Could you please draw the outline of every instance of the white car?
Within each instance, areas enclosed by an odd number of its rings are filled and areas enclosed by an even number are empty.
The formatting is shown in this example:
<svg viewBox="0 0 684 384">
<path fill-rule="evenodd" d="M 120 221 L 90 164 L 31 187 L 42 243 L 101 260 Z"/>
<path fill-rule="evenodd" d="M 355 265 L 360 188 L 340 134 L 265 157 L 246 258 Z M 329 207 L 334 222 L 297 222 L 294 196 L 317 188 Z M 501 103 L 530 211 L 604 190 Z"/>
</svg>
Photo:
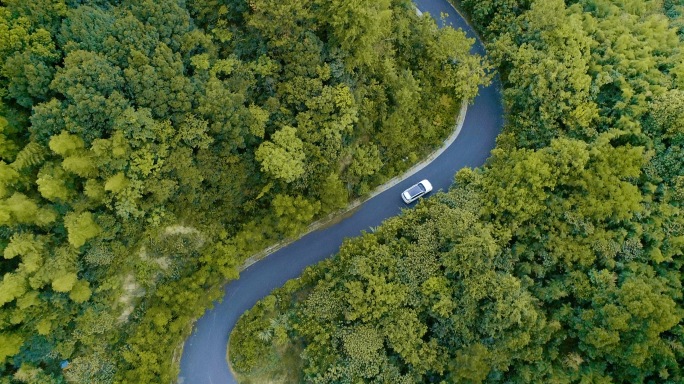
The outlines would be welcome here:
<svg viewBox="0 0 684 384">
<path fill-rule="evenodd" d="M 430 182 L 426 179 L 425 179 L 405 190 L 401 195 L 402 198 L 405 203 L 408 204 L 416 200 L 420 197 L 432 191 L 433 188 Z"/>
</svg>

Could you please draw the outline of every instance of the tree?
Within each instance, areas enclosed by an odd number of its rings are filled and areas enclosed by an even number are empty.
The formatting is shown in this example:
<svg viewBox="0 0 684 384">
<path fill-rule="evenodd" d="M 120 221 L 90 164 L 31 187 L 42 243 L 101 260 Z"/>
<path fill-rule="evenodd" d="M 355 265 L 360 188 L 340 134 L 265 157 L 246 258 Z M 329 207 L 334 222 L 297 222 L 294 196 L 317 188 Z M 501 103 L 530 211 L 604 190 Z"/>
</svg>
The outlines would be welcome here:
<svg viewBox="0 0 684 384">
<path fill-rule="evenodd" d="M 37 143 L 32 141 L 25 145 L 17 154 L 14 160 L 11 164 L 11 167 L 18 171 L 21 171 L 27 168 L 36 166 L 42 164 L 45 158 L 46 152 L 47 152 L 44 147 Z"/>
<path fill-rule="evenodd" d="M 345 207 L 348 201 L 349 193 L 345 185 L 335 173 L 331 173 L 320 186 L 320 199 L 323 212 L 324 211 L 331 211 Z"/>
<path fill-rule="evenodd" d="M 130 5 L 130 11 L 134 15 L 142 22 L 147 25 L 157 33 L 161 42 L 175 51 L 179 50 L 182 39 L 179 38 L 184 36 L 191 30 L 191 19 L 189 14 L 185 7 L 175 1 L 171 0 L 154 1 L 150 0 L 144 0 Z"/>
<path fill-rule="evenodd" d="M 6 197 L 9 192 L 12 185 L 17 181 L 19 177 L 19 173 L 14 169 L 3 161 L 0 161 L 0 198 Z"/>
<path fill-rule="evenodd" d="M 566 132 L 575 137 L 591 137 L 595 135 L 593 123 L 598 120 L 598 105 L 591 99 L 590 88 L 593 81 L 588 73 L 591 49 L 597 43 L 583 30 L 581 15 L 571 13 L 562 1 L 534 2 L 529 12 L 525 13 L 521 21 L 534 34 L 521 31 L 516 35 L 509 37 L 516 41 L 517 46 L 511 50 L 501 49 L 507 57 L 502 60 L 511 61 L 512 70 L 507 74 L 507 80 L 516 86 L 506 89 L 506 101 L 516 120 L 512 125 L 519 133 L 523 145 L 537 148 L 548 144 L 549 140 L 561 132 Z M 506 38 L 499 40 L 498 44 L 506 44 Z M 535 89 L 531 94 L 526 90 Z"/>
<path fill-rule="evenodd" d="M 68 292 L 72 290 L 77 281 L 77 277 L 76 273 L 67 273 L 56 277 L 52 282 L 52 288 L 57 292 Z"/>
<path fill-rule="evenodd" d="M 45 101 L 49 98 L 49 86 L 54 76 L 55 72 L 53 60 L 42 58 L 35 54 L 26 51 L 21 54 L 17 53 L 7 59 L 2 69 L 2 75 L 10 80 L 7 87 L 8 93 L 11 98 L 15 99 L 18 104 L 26 108 L 30 108 L 35 104 Z M 51 43 L 49 36 L 46 36 L 48 42 Z"/>
<path fill-rule="evenodd" d="M 20 2 L 11 2 L 0 10 L 0 29 L 5 37 L 0 45 L 0 58 L 3 64 L 0 70 L 0 74 L 7 80 L 6 89 L 8 96 L 16 101 L 21 107 L 29 108 L 39 101 L 47 100 L 49 91 L 48 86 L 55 72 L 54 66 L 61 58 L 52 38 L 52 34 L 58 25 L 66 9 L 64 3 L 60 1 L 49 3 L 39 1 L 31 5 L 25 5 Z M 30 8 L 31 14 L 22 15 L 23 6 Z"/>
<path fill-rule="evenodd" d="M 350 88 L 346 85 L 339 85 L 335 87 L 323 86 L 322 82 L 329 79 L 329 73 L 321 73 L 320 81 L 316 80 L 314 85 L 305 83 L 305 90 L 299 89 L 292 89 L 293 97 L 300 97 L 306 95 L 306 91 L 313 93 L 302 100 L 307 110 L 297 114 L 296 118 L 298 133 L 313 160 L 309 162 L 309 172 L 329 171 L 332 165 L 337 163 L 343 153 L 344 142 L 350 140 L 355 124 L 358 120 L 358 108 Z"/>
<path fill-rule="evenodd" d="M 349 68 L 364 66 L 372 66 L 380 55 L 377 54 L 387 47 L 385 40 L 391 33 L 390 27 L 391 25 L 392 11 L 390 7 L 391 2 L 387 0 L 377 1 L 355 0 L 357 1 L 324 1 L 316 4 L 324 9 L 327 16 L 325 20 L 329 27 L 332 38 L 332 44 L 340 47 L 340 51 L 347 53 L 344 59 Z"/>
<path fill-rule="evenodd" d="M 673 89 L 655 98 L 650 105 L 650 113 L 659 132 L 666 138 L 673 138 L 679 135 L 684 135 L 684 117 L 679 113 L 684 107 L 684 91 L 679 89 Z"/>
<path fill-rule="evenodd" d="M 359 145 L 354 151 L 354 158 L 347 171 L 351 177 L 349 178 L 352 180 L 358 180 L 361 178 L 375 174 L 382 166 L 382 161 L 380 157 L 380 153 L 378 147 L 372 143 Z"/>
<path fill-rule="evenodd" d="M 317 201 L 310 201 L 299 196 L 294 197 L 279 194 L 274 197 L 272 204 L 274 213 L 277 218 L 277 224 L 279 231 L 287 236 L 293 236 L 304 230 L 306 225 L 313 219 L 320 209 L 320 203 Z"/>
<path fill-rule="evenodd" d="M 16 192 L 3 202 L 10 214 L 13 220 L 8 224 L 16 225 L 17 224 L 31 224 L 43 227 L 48 225 L 55 221 L 56 217 L 56 213 L 52 209 L 45 207 L 40 207 L 36 201 L 19 192 Z"/>
<path fill-rule="evenodd" d="M 128 103 L 121 93 L 125 82 L 120 68 L 112 65 L 104 55 L 95 52 L 76 50 L 68 54 L 64 60 L 64 67 L 57 72 L 50 86 L 54 90 L 65 96 L 62 115 L 65 120 L 73 123 L 68 125 L 68 131 L 81 137 L 88 144 L 93 140 L 111 132 L 111 124 L 114 118 L 120 114 Z"/>
<path fill-rule="evenodd" d="M 0 333 L 0 362 L 5 363 L 7 358 L 16 355 L 19 351 L 21 347 L 25 340 L 20 336 L 15 334 L 8 333 L 4 333 Z"/>
<path fill-rule="evenodd" d="M 3 305 L 12 301 L 21 296 L 26 292 L 27 288 L 26 280 L 24 276 L 16 274 L 10 273 L 6 273 L 3 277 L 0 283 L 2 289 L 0 297 L 0 302 Z"/>
<path fill-rule="evenodd" d="M 67 230 L 69 243 L 75 248 L 79 248 L 85 244 L 90 239 L 97 236 L 101 231 L 101 227 L 95 222 L 91 212 L 84 212 L 78 213 L 72 212 L 64 216 L 64 224 Z"/>
<path fill-rule="evenodd" d="M 437 36 L 425 48 L 425 55 L 421 58 L 420 62 L 426 69 L 420 74 L 432 77 L 431 81 L 438 85 L 443 90 L 444 94 L 457 95 L 463 100 L 473 100 L 478 92 L 471 84 L 485 84 L 489 82 L 489 77 L 486 73 L 487 64 L 483 62 L 482 58 L 469 52 L 470 48 L 474 44 L 474 39 L 467 38 L 463 31 L 446 28 L 435 30 L 434 25 L 429 31 Z"/>
<path fill-rule="evenodd" d="M 79 153 L 81 153 L 85 146 L 83 140 L 79 136 L 71 134 L 66 131 L 62 131 L 59 135 L 52 136 L 49 142 L 49 146 L 52 151 L 57 154 L 63 157 L 67 157 Z"/>
<path fill-rule="evenodd" d="M 484 382 L 491 369 L 489 361 L 491 353 L 484 345 L 478 343 L 472 345 L 465 350 L 458 352 L 455 359 L 449 369 L 452 373 L 452 380 L 462 382 L 466 382 L 479 383 Z"/>
<path fill-rule="evenodd" d="M 476 25 L 482 27 L 488 38 L 496 39 L 510 29 L 514 29 L 516 25 L 515 18 L 526 11 L 534 1 L 530 0 L 463 0 L 463 6 L 471 15 Z"/>
<path fill-rule="evenodd" d="M 92 291 L 89 286 L 89 282 L 84 280 L 78 280 L 72 287 L 70 291 L 70 296 L 69 294 L 70 299 L 77 303 L 82 303 L 86 301 L 91 297 Z"/>
<path fill-rule="evenodd" d="M 191 109 L 191 101 L 192 89 L 189 79 L 184 76 L 184 67 L 180 55 L 173 52 L 167 45 L 159 44 L 151 57 L 140 51 L 132 50 L 129 59 L 129 66 L 124 71 L 127 91 L 133 96 L 132 100 L 140 107 L 149 108 L 155 118 L 166 119 L 177 116 Z"/>
<path fill-rule="evenodd" d="M 105 52 L 107 44 L 106 40 L 113 34 L 113 25 L 117 19 L 116 15 L 106 11 L 100 7 L 83 4 L 68 11 L 68 16 L 62 23 L 59 35 L 57 37 L 58 42 L 67 54 L 77 50 L 96 52 Z M 135 33 L 135 30 L 131 29 L 129 33 Z"/>
<path fill-rule="evenodd" d="M 67 187 L 68 178 L 65 172 L 60 168 L 51 163 L 48 163 L 40 169 L 36 182 L 39 191 L 43 197 L 53 202 L 58 201 L 66 202 L 71 194 L 72 190 Z"/>
<path fill-rule="evenodd" d="M 0 157 L 8 161 L 13 158 L 15 154 L 18 149 L 16 144 L 11 138 L 11 134 L 13 130 L 6 118 L 0 115 Z M 0 102 L 0 110 L 2 110 L 2 105 Z"/>
<path fill-rule="evenodd" d="M 271 141 L 264 141 L 255 152 L 255 157 L 261 164 L 262 170 L 276 179 L 280 179 L 287 183 L 291 183 L 304 174 L 305 170 L 305 154 L 303 150 L 303 143 L 296 135 L 297 130 L 293 127 L 285 126 L 272 135 Z"/>
</svg>

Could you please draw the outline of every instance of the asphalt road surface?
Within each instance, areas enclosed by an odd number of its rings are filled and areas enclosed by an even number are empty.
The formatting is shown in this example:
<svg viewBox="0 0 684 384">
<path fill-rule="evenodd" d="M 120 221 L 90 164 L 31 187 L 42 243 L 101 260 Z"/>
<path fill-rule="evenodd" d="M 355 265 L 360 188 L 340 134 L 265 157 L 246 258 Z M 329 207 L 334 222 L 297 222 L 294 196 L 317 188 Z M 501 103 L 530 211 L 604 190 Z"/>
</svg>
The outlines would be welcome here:
<svg viewBox="0 0 684 384">
<path fill-rule="evenodd" d="M 225 358 L 228 338 L 241 314 L 252 307 L 256 302 L 287 281 L 300 275 L 304 268 L 336 253 L 344 238 L 358 236 L 362 231 L 378 225 L 384 220 L 400 213 L 406 206 L 399 195 L 402 191 L 422 179 L 429 179 L 434 188 L 433 193 L 441 189 L 446 190 L 452 182 L 455 172 L 464 167 L 476 167 L 483 164 L 495 144 L 495 139 L 503 123 L 503 111 L 499 83 L 495 82 L 487 87 L 482 87 L 473 104 L 469 106 L 463 128 L 454 142 L 436 159 L 420 171 L 363 204 L 353 215 L 331 227 L 312 232 L 286 247 L 281 249 L 243 271 L 239 279 L 231 282 L 225 286 L 225 295 L 222 301 L 214 304 L 214 308 L 207 311 L 195 324 L 192 334 L 185 343 L 178 382 L 186 384 L 216 384 L 237 383 L 230 371 Z M 419 11 L 433 15 L 441 26 L 445 23 L 457 29 L 461 28 L 471 37 L 476 37 L 474 32 L 446 0 L 415 0 Z M 485 49 L 478 40 L 471 51 L 483 54 Z M 441 15 L 447 13 L 447 17 L 440 21 Z"/>
</svg>

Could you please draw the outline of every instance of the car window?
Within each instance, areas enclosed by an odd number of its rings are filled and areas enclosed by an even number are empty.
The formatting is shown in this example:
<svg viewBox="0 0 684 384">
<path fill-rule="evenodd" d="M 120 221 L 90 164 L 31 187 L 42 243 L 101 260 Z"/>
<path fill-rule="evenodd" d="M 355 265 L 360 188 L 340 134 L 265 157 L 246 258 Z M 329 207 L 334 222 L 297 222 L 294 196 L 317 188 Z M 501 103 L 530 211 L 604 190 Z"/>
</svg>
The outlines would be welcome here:
<svg viewBox="0 0 684 384">
<path fill-rule="evenodd" d="M 425 189 L 422 184 L 419 184 L 412 187 L 408 190 L 408 194 L 412 197 L 424 192 L 425 192 Z"/>
</svg>

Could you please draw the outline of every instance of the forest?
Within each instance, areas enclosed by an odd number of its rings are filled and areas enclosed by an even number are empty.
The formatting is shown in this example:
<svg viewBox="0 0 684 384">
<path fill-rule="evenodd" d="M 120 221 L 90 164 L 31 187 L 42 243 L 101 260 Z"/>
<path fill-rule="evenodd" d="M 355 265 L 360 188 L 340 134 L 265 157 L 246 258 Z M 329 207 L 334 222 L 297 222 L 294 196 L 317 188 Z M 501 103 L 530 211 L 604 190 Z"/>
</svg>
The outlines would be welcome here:
<svg viewBox="0 0 684 384">
<path fill-rule="evenodd" d="M 228 358 L 242 383 L 262 382 L 365 383 L 684 383 L 684 210 L 684 2 L 675 0 L 463 0 L 454 2 L 486 40 L 489 61 L 496 67 L 504 88 L 506 124 L 491 157 L 483 167 L 458 171 L 451 189 L 433 196 L 357 238 L 346 240 L 336 256 L 308 269 L 297 279 L 291 280 L 244 314 L 231 335 Z"/>
<path fill-rule="evenodd" d="M 452 130 L 457 111 L 476 96 L 478 86 L 491 81 L 491 67 L 483 57 L 469 54 L 473 40 L 452 29 L 438 29 L 433 19 L 418 17 L 410 0 L 312 0 L 1 0 L 0 5 L 0 253 L 0 383 L 170 383 L 178 376 L 178 354 L 195 320 L 221 295 L 222 283 L 239 277 L 239 268 L 248 257 L 274 243 L 298 236 L 313 220 L 336 211 L 406 169 L 442 143 Z"/>
</svg>

